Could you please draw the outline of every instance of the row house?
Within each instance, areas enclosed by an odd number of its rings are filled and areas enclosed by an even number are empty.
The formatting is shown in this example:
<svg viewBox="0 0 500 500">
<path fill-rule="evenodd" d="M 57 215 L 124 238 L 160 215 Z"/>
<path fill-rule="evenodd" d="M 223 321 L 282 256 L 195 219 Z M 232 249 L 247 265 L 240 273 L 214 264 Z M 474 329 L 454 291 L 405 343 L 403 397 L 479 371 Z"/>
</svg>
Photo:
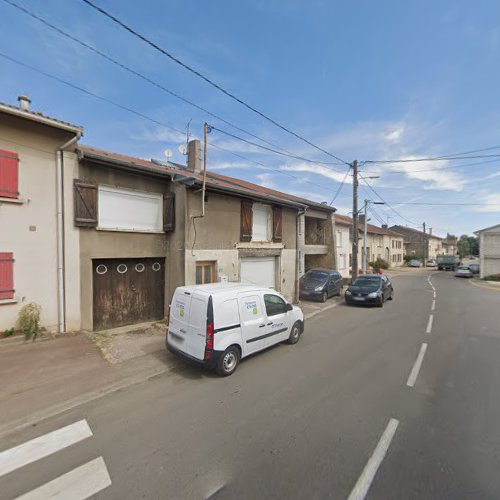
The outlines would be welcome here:
<svg viewBox="0 0 500 500">
<path fill-rule="evenodd" d="M 480 277 L 483 278 L 493 275 L 500 275 L 500 224 L 496 224 L 496 225 L 476 231 L 474 234 L 479 237 L 480 265 Z"/>
<path fill-rule="evenodd" d="M 367 224 L 367 238 L 366 242 L 367 262 L 383 259 L 387 262 L 391 268 L 403 265 L 404 259 L 404 238 L 399 234 L 385 227 L 379 227 L 371 224 Z M 352 218 L 343 215 L 335 214 L 336 242 L 336 246 L 338 269 L 343 277 L 349 277 L 352 269 Z M 363 261 L 363 242 L 364 224 L 361 218 L 359 226 L 359 242 L 358 269 L 361 270 Z"/>
<path fill-rule="evenodd" d="M 334 267 L 334 208 L 211 171 L 202 172 L 199 140 L 188 144 L 187 165 L 136 158 L 76 144 L 83 133 L 81 128 L 20 107 L 0 104 L 0 330 L 13 326 L 22 303 L 35 302 L 42 306 L 42 324 L 50 331 L 100 330 L 123 325 L 164 319 L 175 287 L 186 284 L 201 284 L 219 281 L 241 281 L 274 288 L 291 301 L 296 299 L 298 278 L 310 267 Z"/>
<path fill-rule="evenodd" d="M 406 255 L 428 259 L 436 259 L 438 255 L 440 255 L 450 252 L 443 243 L 444 239 L 438 236 L 409 227 L 398 225 L 394 225 L 389 229 L 403 236 L 405 241 L 405 247 Z"/>
</svg>

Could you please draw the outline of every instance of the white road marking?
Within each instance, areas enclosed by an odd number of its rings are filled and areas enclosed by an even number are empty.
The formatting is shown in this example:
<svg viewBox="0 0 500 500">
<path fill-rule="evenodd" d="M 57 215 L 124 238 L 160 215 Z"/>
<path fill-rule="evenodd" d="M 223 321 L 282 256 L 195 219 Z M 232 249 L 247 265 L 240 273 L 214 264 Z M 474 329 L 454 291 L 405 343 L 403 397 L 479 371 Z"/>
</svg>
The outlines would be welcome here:
<svg viewBox="0 0 500 500">
<path fill-rule="evenodd" d="M 108 487 L 112 484 L 106 465 L 102 457 L 99 457 L 49 482 L 44 485 L 18 497 L 17 500 L 36 500 L 59 499 L 84 500 L 104 489 Z"/>
<path fill-rule="evenodd" d="M 399 424 L 398 420 L 391 418 L 374 451 L 363 470 L 348 498 L 348 500 L 363 500 L 366 496 L 378 470 L 387 452 Z"/>
<path fill-rule="evenodd" d="M 91 436 L 92 432 L 86 420 L 82 420 L 36 438 L 10 449 L 4 451 L 0 453 L 0 477 L 17 469 L 54 453 Z"/>
<path fill-rule="evenodd" d="M 410 387 L 414 387 L 417 378 L 422 364 L 425 353 L 427 349 L 428 343 L 423 343 L 421 347 L 418 355 L 414 365 L 411 371 L 406 385 Z"/>
<path fill-rule="evenodd" d="M 435 300 L 437 295 L 435 291 L 434 290 L 433 295 L 433 297 Z"/>
<path fill-rule="evenodd" d="M 426 330 L 426 333 L 429 334 L 432 332 L 433 321 L 434 315 L 432 314 L 430 314 Z"/>
<path fill-rule="evenodd" d="M 435 298 L 432 302 L 431 309 L 433 312 L 435 309 L 436 302 Z"/>
</svg>

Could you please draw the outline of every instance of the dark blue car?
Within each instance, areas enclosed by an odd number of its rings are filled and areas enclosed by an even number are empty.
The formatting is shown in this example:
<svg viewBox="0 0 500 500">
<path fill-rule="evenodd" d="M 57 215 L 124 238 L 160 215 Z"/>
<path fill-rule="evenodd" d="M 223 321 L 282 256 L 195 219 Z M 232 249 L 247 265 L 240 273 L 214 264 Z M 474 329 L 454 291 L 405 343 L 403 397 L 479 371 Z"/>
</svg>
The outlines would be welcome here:
<svg viewBox="0 0 500 500">
<path fill-rule="evenodd" d="M 300 299 L 319 300 L 324 302 L 330 297 L 341 294 L 343 283 L 343 279 L 339 272 L 333 270 L 320 268 L 315 268 L 307 271 L 300 279 Z"/>
</svg>

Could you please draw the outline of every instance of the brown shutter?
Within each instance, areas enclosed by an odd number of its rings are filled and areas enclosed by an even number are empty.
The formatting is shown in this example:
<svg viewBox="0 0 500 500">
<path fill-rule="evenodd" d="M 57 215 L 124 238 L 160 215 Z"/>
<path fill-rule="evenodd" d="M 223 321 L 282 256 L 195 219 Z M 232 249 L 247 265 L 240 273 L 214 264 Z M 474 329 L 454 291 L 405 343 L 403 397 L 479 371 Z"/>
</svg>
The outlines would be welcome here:
<svg viewBox="0 0 500 500">
<path fill-rule="evenodd" d="M 163 231 L 168 232 L 174 231 L 175 227 L 175 193 L 165 193 L 163 196 Z"/>
<path fill-rule="evenodd" d="M 282 207 L 277 206 L 273 206 L 273 242 L 282 242 Z"/>
<path fill-rule="evenodd" d="M 247 242 L 251 241 L 252 237 L 253 213 L 252 207 L 254 202 L 246 200 L 242 200 L 241 205 L 241 214 L 240 237 L 241 242 Z"/>
<path fill-rule="evenodd" d="M 83 181 L 78 179 L 74 179 L 74 220 L 75 226 L 84 227 L 97 227 L 98 219 L 98 195 L 97 186 L 95 183 Z"/>
</svg>

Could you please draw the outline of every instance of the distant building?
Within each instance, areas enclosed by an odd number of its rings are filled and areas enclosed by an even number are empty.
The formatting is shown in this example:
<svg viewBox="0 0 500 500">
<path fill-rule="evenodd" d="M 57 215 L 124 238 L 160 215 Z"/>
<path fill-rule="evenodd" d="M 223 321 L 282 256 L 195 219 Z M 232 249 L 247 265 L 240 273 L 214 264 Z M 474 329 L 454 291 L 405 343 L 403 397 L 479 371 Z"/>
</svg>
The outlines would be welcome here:
<svg viewBox="0 0 500 500">
<path fill-rule="evenodd" d="M 500 224 L 499 224 L 474 232 L 479 238 L 480 260 L 480 277 L 483 278 L 490 275 L 500 274 Z"/>
<path fill-rule="evenodd" d="M 432 234 L 404 226 L 398 225 L 394 225 L 389 229 L 403 236 L 405 241 L 405 245 L 406 255 L 418 257 L 423 257 L 427 259 L 436 259 L 438 255 L 449 253 L 443 244 L 443 238 Z"/>
</svg>

